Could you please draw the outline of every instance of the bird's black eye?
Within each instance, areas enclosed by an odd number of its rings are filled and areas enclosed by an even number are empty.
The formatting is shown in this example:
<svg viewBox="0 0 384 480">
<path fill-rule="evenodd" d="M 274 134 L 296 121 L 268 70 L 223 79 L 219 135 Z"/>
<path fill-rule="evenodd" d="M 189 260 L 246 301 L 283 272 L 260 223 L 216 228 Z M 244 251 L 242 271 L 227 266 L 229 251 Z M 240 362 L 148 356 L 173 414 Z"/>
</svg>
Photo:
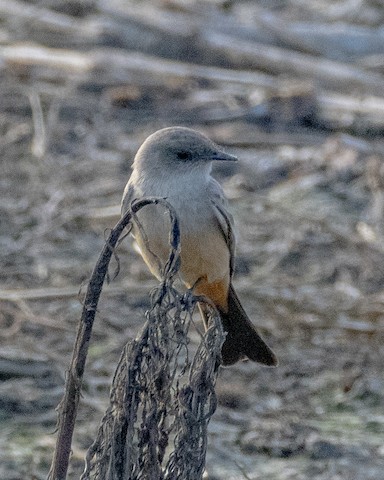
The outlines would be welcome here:
<svg viewBox="0 0 384 480">
<path fill-rule="evenodd" d="M 185 151 L 181 151 L 177 153 L 177 155 L 178 159 L 183 160 L 188 160 L 192 157 L 191 156 L 190 152 Z"/>
</svg>

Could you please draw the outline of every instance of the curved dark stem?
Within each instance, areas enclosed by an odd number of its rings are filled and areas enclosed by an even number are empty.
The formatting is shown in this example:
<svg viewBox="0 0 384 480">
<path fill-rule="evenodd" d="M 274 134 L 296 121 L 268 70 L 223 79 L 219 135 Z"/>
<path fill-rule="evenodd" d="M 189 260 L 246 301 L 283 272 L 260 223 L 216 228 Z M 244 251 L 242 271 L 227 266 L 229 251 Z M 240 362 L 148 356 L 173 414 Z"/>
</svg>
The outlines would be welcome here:
<svg viewBox="0 0 384 480">
<path fill-rule="evenodd" d="M 70 456 L 72 439 L 81 391 L 82 382 L 91 334 L 100 296 L 110 261 L 117 243 L 125 227 L 129 225 L 134 214 L 148 204 L 161 204 L 167 208 L 170 214 L 172 224 L 170 241 L 171 247 L 178 243 L 179 235 L 179 227 L 174 210 L 164 199 L 156 198 L 148 198 L 132 201 L 131 207 L 111 231 L 94 268 L 86 293 L 69 370 L 66 379 L 64 396 L 58 407 L 58 433 L 55 450 L 48 478 L 50 480 L 66 480 Z"/>
</svg>

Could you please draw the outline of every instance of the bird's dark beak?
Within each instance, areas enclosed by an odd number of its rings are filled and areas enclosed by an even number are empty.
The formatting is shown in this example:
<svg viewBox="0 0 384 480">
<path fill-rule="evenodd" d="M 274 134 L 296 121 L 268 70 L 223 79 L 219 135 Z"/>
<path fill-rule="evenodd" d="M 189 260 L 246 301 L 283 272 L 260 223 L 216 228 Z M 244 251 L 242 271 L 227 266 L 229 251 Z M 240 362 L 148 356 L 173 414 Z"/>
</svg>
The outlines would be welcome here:
<svg viewBox="0 0 384 480">
<path fill-rule="evenodd" d="M 222 151 L 216 151 L 211 155 L 210 160 L 215 161 L 237 161 L 238 159 L 236 156 L 226 153 Z"/>
</svg>

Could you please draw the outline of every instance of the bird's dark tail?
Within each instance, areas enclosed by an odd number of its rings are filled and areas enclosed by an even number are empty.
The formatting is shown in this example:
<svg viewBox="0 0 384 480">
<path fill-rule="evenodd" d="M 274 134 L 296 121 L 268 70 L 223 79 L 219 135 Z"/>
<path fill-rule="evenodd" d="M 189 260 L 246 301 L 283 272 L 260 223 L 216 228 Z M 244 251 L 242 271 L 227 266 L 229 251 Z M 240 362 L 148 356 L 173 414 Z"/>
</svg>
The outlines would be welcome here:
<svg viewBox="0 0 384 480">
<path fill-rule="evenodd" d="M 226 313 L 219 308 L 220 315 L 223 325 L 223 329 L 227 334 L 222 349 L 222 365 L 231 365 L 242 359 L 248 358 L 253 361 L 269 366 L 276 366 L 278 362 L 274 353 L 268 346 L 260 336 L 246 314 L 231 284 L 230 286 L 228 300 L 228 308 Z M 204 318 L 204 313 L 203 308 L 200 308 Z"/>
</svg>

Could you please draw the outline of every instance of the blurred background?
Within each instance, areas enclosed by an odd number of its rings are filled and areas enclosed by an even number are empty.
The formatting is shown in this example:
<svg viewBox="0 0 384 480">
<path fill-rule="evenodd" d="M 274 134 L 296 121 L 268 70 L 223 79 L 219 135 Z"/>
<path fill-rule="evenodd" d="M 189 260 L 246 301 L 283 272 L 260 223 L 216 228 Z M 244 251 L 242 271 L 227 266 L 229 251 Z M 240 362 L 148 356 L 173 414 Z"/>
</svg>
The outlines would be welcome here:
<svg viewBox="0 0 384 480">
<path fill-rule="evenodd" d="M 135 152 L 144 139 L 156 129 L 176 124 L 199 129 L 241 159 L 236 165 L 217 166 L 215 173 L 229 198 L 238 233 L 237 263 L 234 283 L 247 312 L 279 357 L 280 365 L 274 370 L 246 362 L 221 371 L 217 387 L 219 406 L 210 424 L 207 470 L 210 479 L 319 479 L 378 480 L 384 470 L 384 344 L 384 250 L 383 246 L 384 166 L 384 0 L 250 0 L 157 0 L 153 1 L 105 0 L 0 0 L 0 240 L 1 244 L 0 331 L 0 477 L 5 480 L 42 479 L 47 476 L 55 441 L 56 404 L 60 401 L 81 308 L 81 294 L 105 239 L 105 230 L 119 219 L 119 204 Z M 77 479 L 83 468 L 83 458 L 108 403 L 108 388 L 123 344 L 138 332 L 154 281 L 128 239 L 118 248 L 122 271 L 103 292 L 88 361 L 69 478 Z"/>
</svg>

